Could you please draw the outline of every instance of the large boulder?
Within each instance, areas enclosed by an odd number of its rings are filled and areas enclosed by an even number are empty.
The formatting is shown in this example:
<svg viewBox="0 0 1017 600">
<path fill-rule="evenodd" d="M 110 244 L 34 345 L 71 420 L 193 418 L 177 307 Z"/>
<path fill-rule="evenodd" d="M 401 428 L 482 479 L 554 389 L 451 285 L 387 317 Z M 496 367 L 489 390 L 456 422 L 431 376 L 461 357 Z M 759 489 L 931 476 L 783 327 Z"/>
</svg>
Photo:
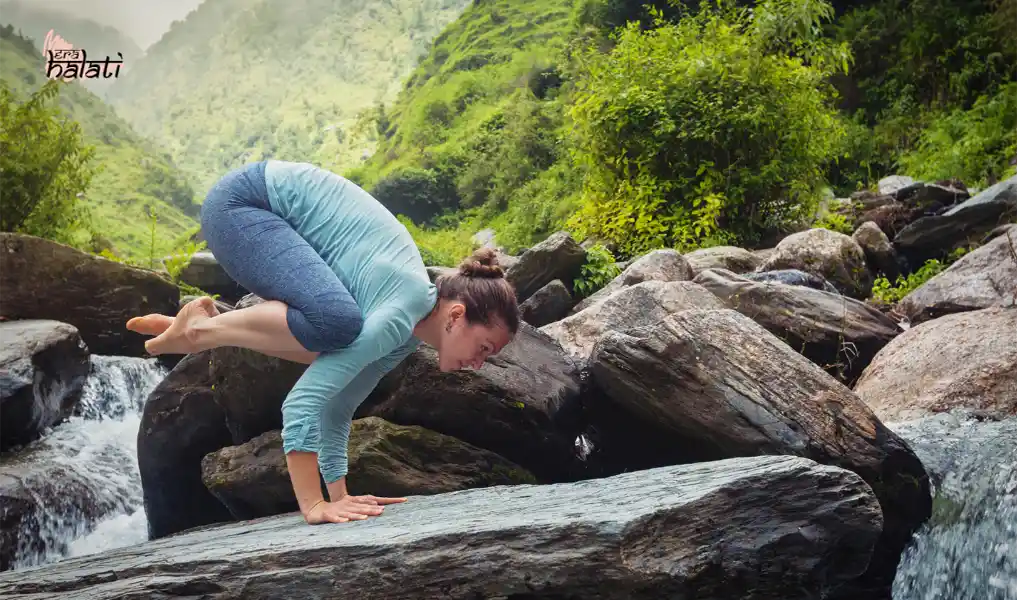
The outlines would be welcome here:
<svg viewBox="0 0 1017 600">
<path fill-rule="evenodd" d="M 868 486 L 852 472 L 796 457 L 766 456 L 630 473 L 603 480 L 547 486 L 505 486 L 420 497 L 386 508 L 383 517 L 335 525 L 307 526 L 298 515 L 276 516 L 253 522 L 222 525 L 100 554 L 71 559 L 33 571 L 0 574 L 0 595 L 13 599 L 26 595 L 51 599 L 201 597 L 210 600 L 284 598 L 299 590 L 299 597 L 407 600 L 425 598 L 596 598 L 604 600 L 654 600 L 662 598 L 737 598 L 749 591 L 754 600 L 803 600 L 821 597 L 858 576 L 867 567 L 882 524 L 879 507 Z"/>
<path fill-rule="evenodd" d="M 986 232 L 998 225 L 1000 221 L 1017 216 L 1017 175 L 987 189 L 942 213 L 922 217 L 901 230 L 893 240 L 896 248 L 914 264 L 922 264 L 924 260 L 938 255 L 973 235 Z"/>
<path fill-rule="evenodd" d="M 855 386 L 855 393 L 868 404 L 882 421 L 900 422 L 958 408 L 969 409 L 1001 417 L 1017 415 L 1017 308 L 993 308 L 945 316 L 913 327 L 885 347 L 865 371 Z"/>
<path fill-rule="evenodd" d="M 698 452 L 717 458 L 771 454 L 796 455 L 854 471 L 870 484 L 880 502 L 885 524 L 872 564 L 869 580 L 888 587 L 902 551 L 931 511 L 930 483 L 923 466 L 904 440 L 885 427 L 866 405 L 846 387 L 743 314 L 727 310 L 688 310 L 671 316 L 655 326 L 604 335 L 594 351 L 590 366 L 596 382 L 615 409 L 640 417 L 646 431 L 664 432 L 685 444 L 694 444 Z M 638 447 L 639 437 L 629 441 Z"/>
<path fill-rule="evenodd" d="M 224 422 L 232 437 L 232 444 L 241 444 L 268 431 L 282 428 L 281 406 L 289 392 L 306 369 L 308 365 L 269 356 L 249 349 L 234 347 L 220 347 L 209 351 L 209 372 L 214 402 L 220 406 L 224 415 Z M 263 303 L 263 299 L 253 294 L 248 294 L 235 305 L 237 310 Z"/>
<path fill-rule="evenodd" d="M 489 358 L 480 369 L 441 372 L 438 367 L 436 350 L 424 344 L 384 377 L 372 394 L 359 408 L 355 417 L 376 416 L 397 425 L 417 425 L 493 452 L 531 471 L 542 483 L 574 479 L 578 469 L 574 450 L 575 434 L 569 412 L 576 408 L 581 388 L 580 371 L 552 339 L 526 323 L 522 323 L 516 337 L 496 355 Z"/>
<path fill-rule="evenodd" d="M 537 328 L 561 319 L 567 315 L 573 303 L 573 299 L 567 287 L 561 281 L 556 279 L 543 287 L 532 295 L 520 305 L 520 317 L 526 322 Z"/>
<path fill-rule="evenodd" d="M 547 284 L 556 279 L 570 284 L 580 272 L 582 266 L 586 260 L 586 251 L 566 232 L 560 231 L 553 234 L 543 241 L 524 252 L 519 259 L 506 273 L 507 280 L 514 286 L 519 300 L 524 301 L 531 295 Z"/>
<path fill-rule="evenodd" d="M 352 495 L 370 494 L 386 497 L 430 495 L 474 488 L 537 482 L 532 475 L 504 458 L 456 439 L 418 427 L 394 425 L 376 417 L 353 420 L 349 441 L 349 473 L 347 477 L 347 489 Z M 231 446 L 206 455 L 202 463 L 202 476 L 207 487 L 241 520 L 299 511 L 288 472 L 279 431 L 270 431 L 239 446 Z"/>
<path fill-rule="evenodd" d="M 170 535 L 193 527 L 230 520 L 231 514 L 207 489 L 201 479 L 201 460 L 208 453 L 232 444 L 232 438 L 226 425 L 224 411 L 213 399 L 213 380 L 210 373 L 210 351 L 185 356 L 156 387 L 146 400 L 137 436 L 137 455 L 149 536 L 154 539 Z"/>
<path fill-rule="evenodd" d="M 47 320 L 0 322 L 0 451 L 33 441 L 47 428 L 60 422 L 72 413 L 80 399 L 83 386 L 89 371 L 89 353 L 76 328 L 65 323 Z"/>
<path fill-rule="evenodd" d="M 783 239 L 776 247 L 775 253 L 759 267 L 758 271 L 768 271 L 780 269 L 798 269 L 827 279 L 843 294 L 863 300 L 870 294 L 873 281 L 873 277 L 868 268 L 862 248 L 849 236 L 822 228 L 817 228 L 793 234 Z"/>
<path fill-rule="evenodd" d="M 641 256 L 627 265 L 621 273 L 606 285 L 590 296 L 577 303 L 571 312 L 574 314 L 586 309 L 627 287 L 648 281 L 686 281 L 691 279 L 694 275 L 691 267 L 686 259 L 679 253 L 672 249 L 658 249 Z"/>
<path fill-rule="evenodd" d="M 912 178 L 907 176 L 897 175 L 892 175 L 883 178 L 878 181 L 877 186 L 880 195 L 892 195 L 903 189 L 908 188 L 917 182 Z"/>
<path fill-rule="evenodd" d="M 723 308 L 723 304 L 712 294 L 700 285 L 687 281 L 656 281 L 647 281 L 626 287 L 604 300 L 576 314 L 541 328 L 543 332 L 555 339 L 564 350 L 581 361 L 589 358 L 594 346 L 603 334 L 609 331 L 622 330 L 652 324 L 673 313 L 683 310 L 699 308 Z"/>
<path fill-rule="evenodd" d="M 941 273 L 935 276 L 903 298 L 897 308 L 915 324 L 949 314 L 998 306 L 1014 306 L 1017 301 L 1017 226 L 1007 230 L 984 245 L 967 254 Z"/>
<path fill-rule="evenodd" d="M 0 318 L 5 320 L 24 319 L 53 319 L 75 326 L 92 354 L 145 356 L 144 342 L 150 337 L 127 330 L 125 324 L 130 318 L 151 313 L 177 314 L 180 291 L 176 285 L 156 273 L 85 253 L 51 241 L 22 234 L 0 233 Z"/>
<path fill-rule="evenodd" d="M 889 239 L 893 239 L 897 234 L 915 220 L 922 216 L 923 210 L 908 206 L 900 202 L 892 201 L 865 210 L 858 216 L 854 223 L 854 227 L 857 228 L 868 222 L 875 224 Z"/>
<path fill-rule="evenodd" d="M 756 254 L 742 248 L 730 246 L 719 246 L 696 250 L 685 255 L 694 275 L 698 274 L 707 269 L 723 269 L 738 274 L 755 271 L 764 261 Z"/>
<path fill-rule="evenodd" d="M 807 287 L 755 282 L 725 270 L 708 270 L 700 274 L 694 281 L 719 297 L 729 307 L 751 318 L 803 355 L 843 382 L 850 384 L 863 370 L 877 353 L 900 332 L 893 321 L 878 310 L 860 301 Z"/>
<path fill-rule="evenodd" d="M 882 273 L 891 282 L 895 282 L 901 273 L 899 259 L 887 235 L 874 222 L 865 222 L 853 233 L 852 237 L 863 250 L 867 262 L 872 268 L 874 272 Z"/>
</svg>

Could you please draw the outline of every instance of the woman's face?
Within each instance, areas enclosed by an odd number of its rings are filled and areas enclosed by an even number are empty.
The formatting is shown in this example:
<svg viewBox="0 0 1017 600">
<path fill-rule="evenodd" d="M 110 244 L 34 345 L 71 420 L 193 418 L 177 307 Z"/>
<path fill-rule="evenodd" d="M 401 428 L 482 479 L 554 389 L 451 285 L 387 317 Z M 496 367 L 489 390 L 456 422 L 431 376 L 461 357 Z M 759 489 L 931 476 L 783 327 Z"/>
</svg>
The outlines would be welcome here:
<svg viewBox="0 0 1017 600">
<path fill-rule="evenodd" d="M 468 323 L 465 314 L 465 307 L 460 304 L 453 304 L 448 311 L 439 349 L 439 369 L 444 372 L 460 369 L 479 369 L 487 358 L 500 352 L 512 339 L 507 327 L 496 322 L 489 325 Z"/>
</svg>

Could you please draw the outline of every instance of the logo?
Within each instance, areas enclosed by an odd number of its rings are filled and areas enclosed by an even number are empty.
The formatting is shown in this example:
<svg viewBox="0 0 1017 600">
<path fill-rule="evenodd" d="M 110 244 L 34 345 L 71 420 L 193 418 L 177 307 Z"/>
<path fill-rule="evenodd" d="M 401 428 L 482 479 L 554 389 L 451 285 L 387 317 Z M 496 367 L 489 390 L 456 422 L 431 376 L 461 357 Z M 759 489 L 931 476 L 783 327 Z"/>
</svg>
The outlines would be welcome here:
<svg viewBox="0 0 1017 600">
<path fill-rule="evenodd" d="M 103 61 L 93 60 L 87 60 L 87 54 L 84 48 L 76 48 L 51 29 L 47 34 L 44 41 L 43 54 L 46 59 L 46 76 L 51 79 L 62 79 L 67 82 L 80 78 L 92 79 L 118 77 L 120 68 L 123 63 L 123 55 L 118 51 L 119 60 L 112 60 L 108 55 Z"/>
</svg>

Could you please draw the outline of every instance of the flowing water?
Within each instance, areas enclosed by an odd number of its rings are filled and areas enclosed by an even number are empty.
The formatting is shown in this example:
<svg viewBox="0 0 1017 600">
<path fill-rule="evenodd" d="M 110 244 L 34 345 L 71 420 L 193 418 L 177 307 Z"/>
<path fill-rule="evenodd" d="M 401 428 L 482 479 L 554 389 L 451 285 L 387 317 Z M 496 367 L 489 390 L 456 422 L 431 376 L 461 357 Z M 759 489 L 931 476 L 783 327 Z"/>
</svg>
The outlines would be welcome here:
<svg viewBox="0 0 1017 600">
<path fill-rule="evenodd" d="M 916 421 L 892 425 L 893 429 L 907 439 L 935 481 L 933 515 L 903 557 L 893 588 L 893 600 L 1017 600 L 1017 418 L 981 422 L 961 413 L 941 414 Z"/>
<path fill-rule="evenodd" d="M 141 542 L 147 538 L 147 528 L 142 503 L 142 493 L 136 455 L 136 440 L 143 404 L 149 393 L 167 373 L 154 359 L 93 355 L 78 414 L 55 427 L 41 439 L 4 458 L 4 471 L 17 476 L 35 507 L 34 517 L 23 524 L 13 568 L 22 568 Z"/>
<path fill-rule="evenodd" d="M 960 413 L 944 414 L 890 426 L 910 442 L 934 479 L 934 514 L 903 557 L 893 589 L 894 600 L 1017 600 L 1017 418 L 1000 421 L 980 421 Z M 136 452 L 136 438 L 144 399 L 167 372 L 154 361 L 134 358 L 92 356 L 92 371 L 85 385 L 81 414 L 62 424 L 30 447 L 32 464 L 43 464 L 46 477 L 26 480 L 43 512 L 32 534 L 23 537 L 36 543 L 23 543 L 15 569 L 140 543 L 147 538 Z M 70 503 L 59 499 L 73 497 Z"/>
</svg>

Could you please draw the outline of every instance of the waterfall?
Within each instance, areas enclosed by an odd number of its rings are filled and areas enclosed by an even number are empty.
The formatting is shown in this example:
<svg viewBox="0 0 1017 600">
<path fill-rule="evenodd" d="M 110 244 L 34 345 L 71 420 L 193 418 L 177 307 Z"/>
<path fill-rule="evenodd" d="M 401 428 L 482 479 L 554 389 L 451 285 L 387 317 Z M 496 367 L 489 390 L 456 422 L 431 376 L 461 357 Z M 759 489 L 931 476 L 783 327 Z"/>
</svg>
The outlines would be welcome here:
<svg viewBox="0 0 1017 600">
<path fill-rule="evenodd" d="M 16 454 L 8 463 L 26 474 L 19 479 L 34 505 L 32 518 L 22 524 L 13 568 L 17 569 L 51 562 L 66 557 L 92 553 L 145 541 L 147 534 L 136 453 L 136 439 L 144 400 L 167 372 L 155 359 L 93 355 L 90 359 L 90 372 L 85 383 L 80 404 L 74 415 Z"/>
<path fill-rule="evenodd" d="M 924 463 L 934 482 L 933 516 L 918 533 L 902 559 L 893 588 L 893 600 L 1017 600 L 1017 418 L 995 421 L 979 421 L 963 413 L 939 415 L 890 426 L 906 439 Z"/>
</svg>

